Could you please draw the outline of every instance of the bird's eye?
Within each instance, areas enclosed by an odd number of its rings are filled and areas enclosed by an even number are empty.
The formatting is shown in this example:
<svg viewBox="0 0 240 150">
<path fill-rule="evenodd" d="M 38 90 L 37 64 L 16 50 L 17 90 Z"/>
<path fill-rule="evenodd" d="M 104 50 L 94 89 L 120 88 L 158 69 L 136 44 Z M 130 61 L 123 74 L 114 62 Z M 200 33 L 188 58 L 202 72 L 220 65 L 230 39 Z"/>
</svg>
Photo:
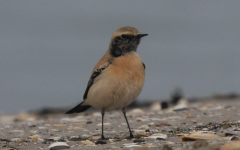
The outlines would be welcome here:
<svg viewBox="0 0 240 150">
<path fill-rule="evenodd" d="M 124 34 L 122 35 L 121 36 L 122 39 L 127 39 L 128 37 L 128 36 Z"/>
</svg>

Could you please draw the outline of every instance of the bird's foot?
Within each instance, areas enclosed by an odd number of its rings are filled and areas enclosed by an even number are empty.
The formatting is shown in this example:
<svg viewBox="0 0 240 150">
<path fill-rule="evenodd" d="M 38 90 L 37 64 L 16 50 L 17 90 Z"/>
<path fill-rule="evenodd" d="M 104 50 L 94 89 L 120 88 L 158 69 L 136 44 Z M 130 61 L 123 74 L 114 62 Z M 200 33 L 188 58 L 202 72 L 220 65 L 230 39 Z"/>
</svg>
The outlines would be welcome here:
<svg viewBox="0 0 240 150">
<path fill-rule="evenodd" d="M 110 138 L 105 138 L 102 134 L 101 139 L 102 140 L 108 140 Z"/>
<path fill-rule="evenodd" d="M 130 134 L 130 136 L 126 139 L 131 139 L 136 138 L 132 135 L 134 134 Z"/>
</svg>

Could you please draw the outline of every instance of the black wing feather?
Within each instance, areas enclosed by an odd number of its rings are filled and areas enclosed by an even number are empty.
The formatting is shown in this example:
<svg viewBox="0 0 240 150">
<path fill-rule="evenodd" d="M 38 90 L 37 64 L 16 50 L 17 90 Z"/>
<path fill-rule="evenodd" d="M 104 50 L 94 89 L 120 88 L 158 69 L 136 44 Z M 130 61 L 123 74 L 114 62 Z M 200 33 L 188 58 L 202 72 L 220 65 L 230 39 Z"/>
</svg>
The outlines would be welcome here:
<svg viewBox="0 0 240 150">
<path fill-rule="evenodd" d="M 88 85 L 85 91 L 83 98 L 85 100 L 87 97 L 89 90 L 93 83 L 95 78 L 99 75 L 100 75 L 102 71 L 108 67 L 110 63 L 107 63 L 107 64 L 103 66 L 103 67 L 96 70 L 95 70 L 90 78 L 89 83 L 88 81 Z"/>
<path fill-rule="evenodd" d="M 98 69 L 93 72 L 92 76 L 91 76 L 86 89 L 83 97 L 84 100 L 86 99 L 90 88 L 94 82 L 94 80 L 97 76 L 101 74 L 102 71 L 108 67 L 111 63 L 111 62 L 110 60 L 107 64 L 102 67 Z M 78 105 L 67 112 L 65 113 L 67 114 L 78 113 L 83 112 L 90 108 L 91 107 L 90 105 L 86 105 L 82 106 L 82 105 L 84 102 L 85 101 L 82 102 Z"/>
<path fill-rule="evenodd" d="M 144 67 L 145 70 L 146 68 L 146 67 L 144 63 L 142 61 L 142 63 Z"/>
</svg>

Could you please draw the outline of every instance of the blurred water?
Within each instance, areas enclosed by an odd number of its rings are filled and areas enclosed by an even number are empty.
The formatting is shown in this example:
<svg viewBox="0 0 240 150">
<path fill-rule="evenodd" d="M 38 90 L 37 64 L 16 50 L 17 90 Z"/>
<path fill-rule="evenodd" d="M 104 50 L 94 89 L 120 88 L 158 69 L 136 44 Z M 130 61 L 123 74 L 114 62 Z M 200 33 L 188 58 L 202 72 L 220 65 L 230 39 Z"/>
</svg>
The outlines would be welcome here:
<svg viewBox="0 0 240 150">
<path fill-rule="evenodd" d="M 0 112 L 14 112 L 48 106 L 72 106 L 81 101 L 92 69 L 96 63 L 107 50 L 112 33 L 120 27 L 129 25 L 137 28 L 143 33 L 150 34 L 143 39 L 138 49 L 139 54 L 146 65 L 146 82 L 139 99 L 143 100 L 167 98 L 172 90 L 176 87 L 181 87 L 186 96 L 200 96 L 207 95 L 217 92 L 229 92 L 234 91 L 239 92 L 240 86 L 239 76 L 240 72 L 240 25 L 240 1 L 177 1 L 142 1 L 138 0 L 126 2 L 114 1 L 50 1 L 44 0 L 40 1 L 2 1 L 0 7 L 0 65 Z"/>
</svg>

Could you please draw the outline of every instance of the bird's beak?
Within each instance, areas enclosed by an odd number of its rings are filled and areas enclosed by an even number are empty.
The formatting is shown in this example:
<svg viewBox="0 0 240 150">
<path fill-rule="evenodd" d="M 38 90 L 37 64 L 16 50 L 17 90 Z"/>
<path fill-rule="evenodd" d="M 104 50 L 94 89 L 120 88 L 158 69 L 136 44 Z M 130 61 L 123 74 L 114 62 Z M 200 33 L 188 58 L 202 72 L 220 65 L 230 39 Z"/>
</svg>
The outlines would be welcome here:
<svg viewBox="0 0 240 150">
<path fill-rule="evenodd" d="M 139 38 L 149 35 L 147 34 L 139 34 L 138 33 L 137 38 Z"/>
</svg>

